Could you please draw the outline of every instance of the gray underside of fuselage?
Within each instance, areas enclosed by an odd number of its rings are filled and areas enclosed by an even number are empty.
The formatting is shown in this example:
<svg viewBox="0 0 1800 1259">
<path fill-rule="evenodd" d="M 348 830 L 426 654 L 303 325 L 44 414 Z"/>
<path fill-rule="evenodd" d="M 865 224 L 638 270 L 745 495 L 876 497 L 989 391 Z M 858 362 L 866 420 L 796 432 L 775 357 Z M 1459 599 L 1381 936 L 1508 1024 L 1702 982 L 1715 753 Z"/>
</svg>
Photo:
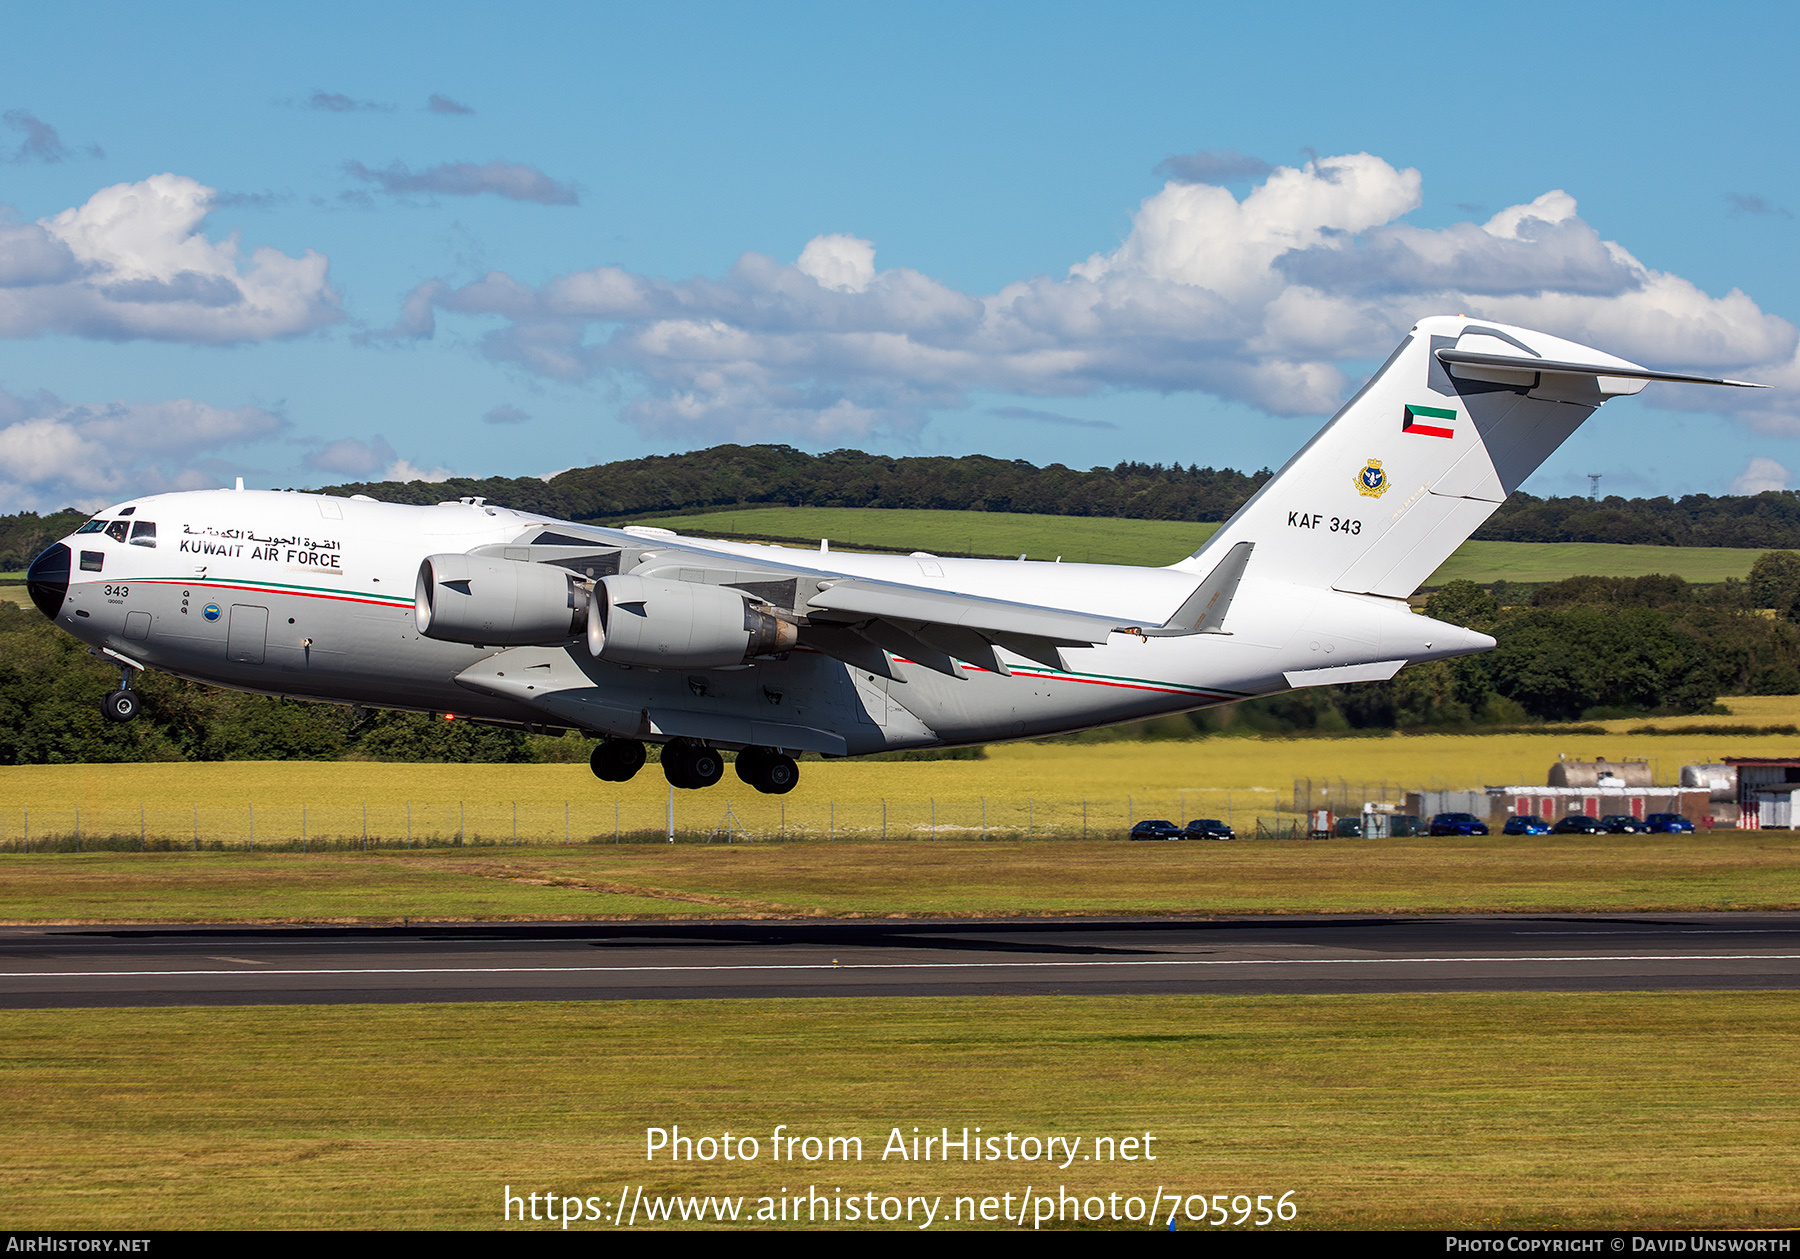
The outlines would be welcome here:
<svg viewBox="0 0 1800 1259">
<path fill-rule="evenodd" d="M 418 634 L 411 607 L 387 607 L 257 591 L 230 602 L 229 592 L 172 585 L 134 585 L 128 601 L 108 597 L 101 583 L 74 584 L 59 621 L 74 629 L 77 610 L 89 613 L 80 626 L 89 642 L 99 630 L 107 647 L 149 667 L 229 688 L 294 698 L 425 712 L 451 712 L 467 718 L 661 741 L 682 736 L 726 747 L 754 744 L 839 755 L 1034 737 L 1192 708 L 1211 702 L 1196 696 L 1097 687 L 1079 680 L 970 671 L 956 679 L 911 663 L 895 669 L 898 678 L 879 677 L 813 651 L 799 650 L 732 668 L 700 670 L 634 668 L 591 659 L 584 644 L 502 649 L 436 641 Z M 217 620 L 203 616 L 209 601 L 220 606 Z"/>
</svg>

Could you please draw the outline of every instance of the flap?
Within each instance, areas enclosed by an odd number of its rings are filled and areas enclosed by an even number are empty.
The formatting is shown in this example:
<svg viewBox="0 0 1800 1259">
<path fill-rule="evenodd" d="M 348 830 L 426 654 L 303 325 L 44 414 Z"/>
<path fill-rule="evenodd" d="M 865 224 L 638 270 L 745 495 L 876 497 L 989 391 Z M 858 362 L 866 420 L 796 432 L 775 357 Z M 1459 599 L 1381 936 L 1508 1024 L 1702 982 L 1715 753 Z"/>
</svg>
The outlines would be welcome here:
<svg viewBox="0 0 1800 1259">
<path fill-rule="evenodd" d="M 926 623 L 1029 636 L 1069 645 L 1102 644 L 1121 625 L 1116 619 L 979 597 L 851 578 L 828 585 L 807 601 L 807 608 L 853 617 L 880 618 L 892 621 Z"/>
</svg>

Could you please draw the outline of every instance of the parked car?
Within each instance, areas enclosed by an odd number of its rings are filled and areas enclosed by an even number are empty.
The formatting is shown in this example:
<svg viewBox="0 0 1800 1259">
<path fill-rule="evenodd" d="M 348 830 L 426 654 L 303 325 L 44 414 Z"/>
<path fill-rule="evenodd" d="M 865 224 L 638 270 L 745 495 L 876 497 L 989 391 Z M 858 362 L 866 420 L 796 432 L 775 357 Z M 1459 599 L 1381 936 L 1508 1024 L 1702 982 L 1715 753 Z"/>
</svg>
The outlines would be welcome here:
<svg viewBox="0 0 1800 1259">
<path fill-rule="evenodd" d="M 1692 833 L 1695 829 L 1694 824 L 1681 814 L 1675 813 L 1654 813 L 1646 816 L 1644 821 L 1650 833 Z"/>
<path fill-rule="evenodd" d="M 1402 838 L 1425 834 L 1428 828 L 1417 815 L 1395 814 L 1390 816 L 1389 825 L 1389 835 L 1393 838 Z"/>
<path fill-rule="evenodd" d="M 1551 833 L 1552 827 L 1545 819 L 1536 815 L 1519 815 L 1508 818 L 1503 827 L 1503 835 L 1539 835 Z"/>
<path fill-rule="evenodd" d="M 1333 837 L 1360 837 L 1363 833 L 1363 824 L 1362 819 L 1358 814 L 1338 818 L 1335 822 L 1332 831 Z"/>
<path fill-rule="evenodd" d="M 1191 839 L 1224 840 L 1234 839 L 1236 835 L 1232 827 L 1217 819 L 1194 819 L 1189 821 L 1183 829 L 1184 837 Z"/>
<path fill-rule="evenodd" d="M 1551 828 L 1552 834 L 1606 834 L 1606 827 L 1598 820 L 1588 815 L 1572 814 L 1559 819 Z"/>
<path fill-rule="evenodd" d="M 1175 840 L 1183 838 L 1183 830 L 1167 820 L 1155 819 L 1137 822 L 1131 829 L 1129 838 L 1133 840 Z"/>
<path fill-rule="evenodd" d="M 1649 833 L 1651 829 L 1647 821 L 1628 815 L 1606 815 L 1599 819 L 1609 834 L 1625 834 Z"/>
<path fill-rule="evenodd" d="M 1434 816 L 1430 825 L 1430 836 L 1485 835 L 1490 834 L 1488 826 L 1470 813 L 1441 813 Z"/>
</svg>

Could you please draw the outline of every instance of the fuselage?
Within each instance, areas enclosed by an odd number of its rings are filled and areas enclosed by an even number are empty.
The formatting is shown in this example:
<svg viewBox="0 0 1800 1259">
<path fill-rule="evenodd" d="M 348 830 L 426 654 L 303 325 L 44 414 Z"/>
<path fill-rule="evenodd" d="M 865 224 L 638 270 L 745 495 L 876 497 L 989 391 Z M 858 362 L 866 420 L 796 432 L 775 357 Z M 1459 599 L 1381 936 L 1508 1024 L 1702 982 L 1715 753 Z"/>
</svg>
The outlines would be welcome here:
<svg viewBox="0 0 1800 1259">
<path fill-rule="evenodd" d="M 1401 600 L 1302 587 L 1252 568 L 1237 590 L 1224 632 L 1165 637 L 1112 634 L 1104 644 L 1063 649 L 1063 669 L 1003 653 L 1011 676 L 970 665 L 957 677 L 905 664 L 884 678 L 806 648 L 708 670 L 629 667 L 594 659 L 582 641 L 506 649 L 427 638 L 415 621 L 415 581 L 426 556 L 519 546 L 550 528 L 596 547 L 625 544 L 643 569 L 664 551 L 779 570 L 848 576 L 1116 618 L 1121 625 L 1160 625 L 1193 593 L 1199 577 L 1185 569 L 812 551 L 565 524 L 472 500 L 421 507 L 292 492 L 222 490 L 148 496 L 111 507 L 64 541 L 63 577 L 55 546 L 32 565 L 32 596 L 57 625 L 120 662 L 246 691 L 553 728 L 586 723 L 540 701 L 554 689 L 589 691 L 620 710 L 713 712 L 835 731 L 848 753 L 1032 737 L 1176 712 L 1290 688 L 1290 673 L 1446 657 L 1484 648 L 1492 640 L 1413 614 Z M 543 687 L 497 681 L 537 670 Z"/>
</svg>

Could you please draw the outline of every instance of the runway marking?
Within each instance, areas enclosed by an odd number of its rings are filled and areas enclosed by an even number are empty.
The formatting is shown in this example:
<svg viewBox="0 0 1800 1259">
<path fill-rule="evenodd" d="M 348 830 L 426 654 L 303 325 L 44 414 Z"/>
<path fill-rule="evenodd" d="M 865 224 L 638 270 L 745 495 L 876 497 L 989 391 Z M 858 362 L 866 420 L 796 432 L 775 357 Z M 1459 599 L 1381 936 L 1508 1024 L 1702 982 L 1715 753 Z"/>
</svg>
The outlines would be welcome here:
<svg viewBox="0 0 1800 1259">
<path fill-rule="evenodd" d="M 1575 936 L 1630 935 L 1703 934 L 1709 935 L 1728 934 L 1794 934 L 1793 929 L 1785 928 L 1763 929 L 1689 929 L 1667 930 L 1658 929 L 1616 930 L 1532 931 L 1515 931 L 1510 933 L 1519 936 Z"/>
<path fill-rule="evenodd" d="M 1196 967 L 1506 963 L 1682 962 L 1697 961 L 1800 960 L 1800 954 L 1765 955 L 1737 954 L 1733 955 L 1632 955 L 1565 957 L 1515 957 L 1255 959 L 1198 961 L 1189 959 L 1068 961 L 871 963 L 807 963 L 712 965 L 657 965 L 610 967 L 489 967 L 285 969 L 248 972 L 237 970 L 198 970 L 67 972 L 0 972 L 0 978 L 60 978 L 217 976 L 221 975 L 310 976 L 470 974 L 578 974 L 698 972 L 895 970 L 1185 966 Z"/>
<path fill-rule="evenodd" d="M 210 959 L 247 965 L 266 966 L 266 962 L 257 961 L 252 959 L 248 959 L 219 955 L 208 955 Z"/>
</svg>

